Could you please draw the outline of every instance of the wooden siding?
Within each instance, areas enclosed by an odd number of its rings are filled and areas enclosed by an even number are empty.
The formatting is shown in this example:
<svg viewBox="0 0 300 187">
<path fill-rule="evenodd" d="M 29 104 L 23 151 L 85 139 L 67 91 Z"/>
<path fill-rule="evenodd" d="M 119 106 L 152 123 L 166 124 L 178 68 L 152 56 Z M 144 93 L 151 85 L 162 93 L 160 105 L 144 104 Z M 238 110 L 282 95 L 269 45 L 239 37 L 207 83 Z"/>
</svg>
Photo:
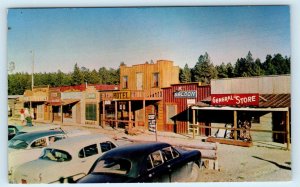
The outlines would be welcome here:
<svg viewBox="0 0 300 187">
<path fill-rule="evenodd" d="M 211 80 L 211 90 L 212 94 L 220 94 L 241 93 L 249 93 L 272 94 L 287 94 L 291 93 L 291 80 L 289 75 L 279 75 L 275 76 L 253 77 L 222 79 Z"/>
<path fill-rule="evenodd" d="M 195 102 L 198 102 L 209 96 L 210 96 L 210 85 L 200 86 L 199 87 L 199 83 L 188 83 L 186 84 L 175 84 L 168 88 L 164 88 L 163 91 L 164 98 L 163 101 L 164 105 L 163 108 L 164 112 L 164 116 L 163 123 L 165 124 L 163 130 L 166 131 L 170 131 L 182 134 L 187 134 L 188 126 L 188 122 L 189 120 L 191 124 L 192 122 L 192 115 L 190 111 L 189 117 L 187 114 L 188 110 L 187 98 L 176 98 L 174 97 L 174 93 L 179 90 L 184 91 L 189 91 L 194 90 L 198 93 L 195 99 Z M 168 124 L 166 118 L 166 106 L 169 104 L 176 104 L 177 106 L 177 117 L 175 118 L 181 119 L 176 121 L 176 124 Z M 205 133 L 204 131 L 199 133 L 201 134 Z M 202 124 L 201 122 L 201 125 L 205 125 L 204 123 Z"/>
<path fill-rule="evenodd" d="M 143 90 L 149 90 L 153 88 L 154 88 L 153 79 L 153 74 L 155 73 L 159 73 L 159 84 L 158 88 L 167 87 L 171 85 L 171 84 L 175 84 L 179 83 L 179 68 L 178 66 L 174 66 L 172 61 L 164 60 L 160 60 L 156 62 L 158 63 L 152 64 L 142 64 L 134 65 L 130 67 L 124 66 L 120 66 L 120 90 L 124 89 L 123 87 L 124 83 L 123 77 L 126 76 L 128 77 L 128 87 L 125 89 L 131 90 L 138 90 L 137 85 L 137 74 L 143 74 L 142 77 L 142 82 L 141 82 Z"/>
</svg>

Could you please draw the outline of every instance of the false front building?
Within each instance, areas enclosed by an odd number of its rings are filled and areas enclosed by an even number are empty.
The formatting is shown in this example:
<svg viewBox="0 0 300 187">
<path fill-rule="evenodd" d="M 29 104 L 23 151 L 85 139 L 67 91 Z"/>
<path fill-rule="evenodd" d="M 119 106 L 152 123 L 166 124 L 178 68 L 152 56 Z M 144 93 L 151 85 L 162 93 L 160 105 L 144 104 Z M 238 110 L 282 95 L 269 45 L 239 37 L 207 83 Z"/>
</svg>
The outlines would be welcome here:
<svg viewBox="0 0 300 187">
<path fill-rule="evenodd" d="M 123 65 L 120 66 L 120 91 L 104 92 L 100 92 L 101 98 L 102 111 L 101 114 L 101 126 L 110 125 L 116 127 L 124 127 L 128 125 L 130 130 L 133 127 L 140 127 L 148 129 L 148 117 L 154 114 L 156 118 L 157 130 L 164 130 L 164 122 L 163 95 L 162 87 L 169 87 L 170 85 L 179 83 L 179 66 L 174 66 L 172 61 L 164 60 L 159 60 L 155 63 L 149 63 L 134 65 L 130 67 Z"/>
</svg>

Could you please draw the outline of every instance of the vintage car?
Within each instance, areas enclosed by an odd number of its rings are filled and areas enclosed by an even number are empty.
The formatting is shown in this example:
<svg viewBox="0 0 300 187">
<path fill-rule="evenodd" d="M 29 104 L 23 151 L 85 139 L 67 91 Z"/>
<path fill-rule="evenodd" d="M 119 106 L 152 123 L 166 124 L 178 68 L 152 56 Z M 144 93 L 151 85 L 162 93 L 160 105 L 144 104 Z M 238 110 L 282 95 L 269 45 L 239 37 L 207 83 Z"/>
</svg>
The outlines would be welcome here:
<svg viewBox="0 0 300 187">
<path fill-rule="evenodd" d="M 16 136 L 17 133 L 23 128 L 25 127 L 21 125 L 8 125 L 8 140 L 12 139 L 15 135 Z"/>
<path fill-rule="evenodd" d="M 16 135 L 18 135 L 26 133 L 39 131 L 50 130 L 61 130 L 61 126 L 60 125 L 48 124 L 38 124 L 40 125 L 29 126 L 25 126 L 19 131 L 18 131 Z"/>
<path fill-rule="evenodd" d="M 15 167 L 26 162 L 37 159 L 41 155 L 42 151 L 42 147 L 43 148 L 49 145 L 50 143 L 67 138 L 68 137 L 78 136 L 86 134 L 90 134 L 90 132 L 86 131 L 71 131 L 67 133 L 61 130 L 46 130 L 42 131 L 30 132 L 18 135 L 13 138 L 9 141 L 8 142 L 8 163 L 9 169 L 8 173 L 10 177 L 8 178 L 10 178 L 13 173 Z"/>
<path fill-rule="evenodd" d="M 66 139 L 52 144 L 46 148 L 44 148 L 41 156 L 36 160 L 31 161 L 24 164 L 16 168 L 13 183 L 60 183 L 67 182 L 71 183 L 86 175 L 95 161 L 105 152 L 116 147 L 117 146 L 116 142 L 112 139 L 103 135 L 95 134 L 85 135 Z"/>
<path fill-rule="evenodd" d="M 147 182 L 193 182 L 197 180 L 200 170 L 201 155 L 200 151 L 192 150 L 185 150 L 173 147 L 166 143 L 151 142 L 153 143 L 146 143 L 123 146 L 112 150 L 106 153 L 97 160 L 93 165 L 88 175 L 79 180 L 78 183 L 118 183 Z"/>
</svg>

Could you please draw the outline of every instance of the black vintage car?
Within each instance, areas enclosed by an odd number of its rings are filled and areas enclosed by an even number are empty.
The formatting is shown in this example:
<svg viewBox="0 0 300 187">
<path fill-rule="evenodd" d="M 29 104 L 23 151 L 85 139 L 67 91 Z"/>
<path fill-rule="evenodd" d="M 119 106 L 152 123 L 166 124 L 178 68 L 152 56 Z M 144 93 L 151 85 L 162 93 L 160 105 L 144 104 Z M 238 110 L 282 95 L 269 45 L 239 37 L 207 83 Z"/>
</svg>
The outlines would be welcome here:
<svg viewBox="0 0 300 187">
<path fill-rule="evenodd" d="M 201 152 L 194 150 L 185 150 L 173 147 L 166 143 L 152 142 L 150 143 L 145 143 L 129 145 L 113 149 L 109 151 L 96 160 L 96 161 L 91 168 L 88 175 L 78 181 L 78 183 L 114 183 L 147 182 L 195 182 L 199 176 L 201 159 Z"/>
</svg>

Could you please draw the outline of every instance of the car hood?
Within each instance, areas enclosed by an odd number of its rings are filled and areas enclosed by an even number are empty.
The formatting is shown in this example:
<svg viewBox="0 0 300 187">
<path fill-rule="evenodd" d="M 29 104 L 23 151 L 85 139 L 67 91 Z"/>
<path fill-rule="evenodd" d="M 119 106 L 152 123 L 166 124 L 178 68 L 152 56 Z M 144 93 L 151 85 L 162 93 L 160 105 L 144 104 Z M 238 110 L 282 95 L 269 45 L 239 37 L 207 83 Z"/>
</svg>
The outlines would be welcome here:
<svg viewBox="0 0 300 187">
<path fill-rule="evenodd" d="M 127 176 L 115 174 L 105 173 L 93 173 L 84 177 L 77 182 L 80 183 L 119 183 L 128 182 L 132 179 Z"/>
</svg>

